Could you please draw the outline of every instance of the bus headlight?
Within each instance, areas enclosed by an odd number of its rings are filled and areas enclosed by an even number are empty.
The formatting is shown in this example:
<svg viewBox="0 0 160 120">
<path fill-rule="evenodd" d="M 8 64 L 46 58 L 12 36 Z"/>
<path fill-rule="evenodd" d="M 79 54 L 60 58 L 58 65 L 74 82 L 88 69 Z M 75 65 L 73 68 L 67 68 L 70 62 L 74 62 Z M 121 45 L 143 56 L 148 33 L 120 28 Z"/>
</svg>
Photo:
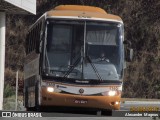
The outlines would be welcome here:
<svg viewBox="0 0 160 120">
<path fill-rule="evenodd" d="M 115 96 L 117 92 L 115 91 L 109 91 L 108 94 L 110 96 Z"/>
<path fill-rule="evenodd" d="M 118 91 L 105 91 L 107 92 L 103 92 L 102 95 L 105 96 L 114 96 L 118 95 Z"/>
<path fill-rule="evenodd" d="M 54 92 L 54 88 L 52 87 L 47 87 L 47 91 L 50 92 Z"/>
</svg>

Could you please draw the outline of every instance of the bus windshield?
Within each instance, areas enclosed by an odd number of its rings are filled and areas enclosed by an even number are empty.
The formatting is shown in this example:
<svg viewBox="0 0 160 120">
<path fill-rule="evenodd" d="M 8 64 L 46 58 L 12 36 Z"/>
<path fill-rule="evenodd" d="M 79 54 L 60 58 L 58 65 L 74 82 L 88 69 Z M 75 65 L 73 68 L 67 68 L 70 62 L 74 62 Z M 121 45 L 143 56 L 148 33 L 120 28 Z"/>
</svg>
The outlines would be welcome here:
<svg viewBox="0 0 160 120">
<path fill-rule="evenodd" d="M 118 23 L 105 23 L 89 21 L 55 21 L 51 20 L 53 21 L 48 21 L 47 28 L 46 46 L 44 50 L 45 57 L 44 62 L 45 70 L 47 74 L 52 76 L 72 78 L 79 79 L 97 80 L 99 75 L 102 80 L 118 80 L 122 77 L 123 73 L 122 69 L 123 63 L 122 38 L 122 29 Z"/>
</svg>

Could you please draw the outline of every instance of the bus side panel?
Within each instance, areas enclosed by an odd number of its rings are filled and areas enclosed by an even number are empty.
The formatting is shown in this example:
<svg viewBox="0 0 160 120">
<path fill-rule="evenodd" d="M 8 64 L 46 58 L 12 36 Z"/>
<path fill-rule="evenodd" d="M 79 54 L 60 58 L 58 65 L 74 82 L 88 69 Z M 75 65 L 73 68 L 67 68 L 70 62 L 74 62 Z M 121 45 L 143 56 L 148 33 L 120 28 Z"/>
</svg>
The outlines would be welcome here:
<svg viewBox="0 0 160 120">
<path fill-rule="evenodd" d="M 25 66 L 24 68 L 25 80 L 24 84 L 25 82 L 24 87 L 24 101 L 25 107 L 34 107 L 35 105 L 35 86 L 37 82 L 37 78 L 39 78 L 36 76 L 39 76 L 39 57 L 40 59 L 39 55 L 35 54 L 32 55 L 34 56 L 33 59 L 30 55 L 29 57 L 28 55 L 29 61 L 26 60 Z"/>
</svg>

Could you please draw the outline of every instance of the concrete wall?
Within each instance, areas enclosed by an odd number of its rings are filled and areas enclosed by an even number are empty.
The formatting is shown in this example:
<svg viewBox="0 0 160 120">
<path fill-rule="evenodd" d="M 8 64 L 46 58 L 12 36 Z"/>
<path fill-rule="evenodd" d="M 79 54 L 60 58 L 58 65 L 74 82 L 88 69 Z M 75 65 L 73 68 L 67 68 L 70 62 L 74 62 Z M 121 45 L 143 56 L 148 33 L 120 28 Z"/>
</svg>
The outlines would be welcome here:
<svg viewBox="0 0 160 120">
<path fill-rule="evenodd" d="M 3 0 L 14 5 L 25 10 L 30 12 L 31 13 L 36 14 L 36 0 Z"/>
</svg>

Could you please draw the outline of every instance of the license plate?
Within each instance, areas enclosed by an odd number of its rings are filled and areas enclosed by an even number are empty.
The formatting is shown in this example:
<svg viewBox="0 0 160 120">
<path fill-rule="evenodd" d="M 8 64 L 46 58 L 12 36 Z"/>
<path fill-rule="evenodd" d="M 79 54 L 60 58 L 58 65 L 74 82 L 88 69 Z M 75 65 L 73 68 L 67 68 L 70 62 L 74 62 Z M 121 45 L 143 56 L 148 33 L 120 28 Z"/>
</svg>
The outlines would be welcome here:
<svg viewBox="0 0 160 120">
<path fill-rule="evenodd" d="M 83 100 L 78 99 L 74 100 L 74 103 L 79 104 L 84 104 L 88 103 L 88 100 Z"/>
</svg>

